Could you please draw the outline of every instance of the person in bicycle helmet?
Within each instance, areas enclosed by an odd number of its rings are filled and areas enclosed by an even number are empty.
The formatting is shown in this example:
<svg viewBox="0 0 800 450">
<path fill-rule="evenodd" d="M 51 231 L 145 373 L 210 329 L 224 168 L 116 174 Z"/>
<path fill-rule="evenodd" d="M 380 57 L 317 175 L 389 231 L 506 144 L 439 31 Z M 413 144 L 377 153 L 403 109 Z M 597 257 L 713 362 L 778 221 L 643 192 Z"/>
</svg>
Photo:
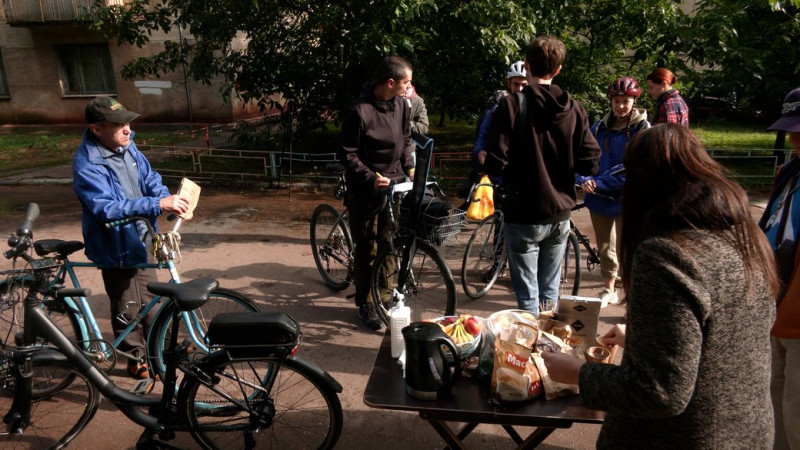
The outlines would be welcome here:
<svg viewBox="0 0 800 450">
<path fill-rule="evenodd" d="M 525 67 L 523 61 L 517 61 L 509 66 L 507 73 L 507 91 L 496 91 L 489 99 L 489 105 L 479 119 L 479 127 L 478 136 L 475 142 L 473 150 L 473 156 L 478 170 L 482 170 L 486 155 L 485 142 L 493 114 L 498 104 L 500 99 L 511 93 L 521 92 L 524 87 L 528 84 Z"/>
<path fill-rule="evenodd" d="M 604 286 L 597 296 L 602 300 L 602 305 L 617 304 L 621 301 L 615 289 L 616 280 L 619 274 L 619 264 L 617 256 L 617 247 L 621 230 L 621 192 L 625 179 L 622 163 L 625 148 L 635 133 L 650 127 L 646 110 L 636 107 L 636 102 L 643 90 L 634 78 L 625 76 L 616 79 L 608 87 L 607 96 L 611 104 L 611 109 L 602 119 L 597 121 L 590 129 L 602 150 L 598 174 L 594 176 L 586 176 L 576 175 L 576 184 L 580 185 L 585 193 L 585 201 L 593 226 L 600 257 L 601 272 L 604 282 Z"/>
</svg>

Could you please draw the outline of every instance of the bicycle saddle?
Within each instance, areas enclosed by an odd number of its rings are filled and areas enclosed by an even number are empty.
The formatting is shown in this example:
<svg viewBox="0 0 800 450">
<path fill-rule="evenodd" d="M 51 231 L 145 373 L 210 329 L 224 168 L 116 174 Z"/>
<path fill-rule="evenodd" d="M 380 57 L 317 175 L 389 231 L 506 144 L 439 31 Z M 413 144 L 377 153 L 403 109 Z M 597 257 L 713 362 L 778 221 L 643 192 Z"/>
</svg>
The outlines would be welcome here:
<svg viewBox="0 0 800 450">
<path fill-rule="evenodd" d="M 147 284 L 147 289 L 154 294 L 169 297 L 174 300 L 177 306 L 180 311 L 190 311 L 198 308 L 207 302 L 209 294 L 219 286 L 217 280 L 210 278 L 200 278 L 188 282 L 180 283 L 158 282 L 151 282 Z"/>
<path fill-rule="evenodd" d="M 58 239 L 45 239 L 36 241 L 33 246 L 37 255 L 42 257 L 52 253 L 55 253 L 62 256 L 71 254 L 84 248 L 84 244 L 80 241 L 65 241 Z"/>
</svg>

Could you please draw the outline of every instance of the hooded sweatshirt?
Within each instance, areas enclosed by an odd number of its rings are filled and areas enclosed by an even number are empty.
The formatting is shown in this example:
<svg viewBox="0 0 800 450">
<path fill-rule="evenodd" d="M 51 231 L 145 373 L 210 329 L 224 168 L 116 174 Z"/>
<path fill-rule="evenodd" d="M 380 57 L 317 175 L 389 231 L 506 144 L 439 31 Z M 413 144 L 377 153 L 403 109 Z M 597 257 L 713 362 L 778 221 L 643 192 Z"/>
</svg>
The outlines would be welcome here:
<svg viewBox="0 0 800 450">
<path fill-rule="evenodd" d="M 575 173 L 586 175 L 596 174 L 601 151 L 591 132 L 586 112 L 581 103 L 573 99 L 570 94 L 555 85 L 534 84 L 526 86 L 523 90 L 527 111 L 525 123 L 517 123 L 520 111 L 516 95 L 509 95 L 502 100 L 494 113 L 487 140 L 487 157 L 484 167 L 487 174 L 494 176 L 502 175 L 503 209 L 507 223 L 526 224 L 543 224 L 556 223 L 567 219 L 576 203 Z"/>
<path fill-rule="evenodd" d="M 409 169 L 413 167 L 412 153 L 414 146 L 411 136 L 408 103 L 401 97 L 396 97 L 388 101 L 381 101 L 375 98 L 373 92 L 376 82 L 366 84 L 354 104 L 343 116 L 341 138 L 343 143 L 337 155 L 346 169 L 346 180 L 349 197 L 375 197 L 374 182 L 377 177 L 376 172 L 397 182 L 405 180 L 404 168 Z"/>
</svg>

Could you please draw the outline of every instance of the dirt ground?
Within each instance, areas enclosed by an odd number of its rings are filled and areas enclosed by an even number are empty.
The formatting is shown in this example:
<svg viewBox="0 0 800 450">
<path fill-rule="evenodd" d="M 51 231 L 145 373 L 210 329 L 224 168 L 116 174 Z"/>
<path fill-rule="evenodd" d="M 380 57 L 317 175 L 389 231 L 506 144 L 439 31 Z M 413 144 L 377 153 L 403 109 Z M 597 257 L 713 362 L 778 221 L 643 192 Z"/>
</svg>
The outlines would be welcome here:
<svg viewBox="0 0 800 450">
<path fill-rule="evenodd" d="M 344 390 L 340 396 L 345 416 L 345 427 L 338 446 L 346 449 L 378 445 L 388 448 L 442 448 L 442 442 L 432 428 L 424 424 L 416 414 L 373 409 L 364 405 L 362 396 L 383 332 L 368 331 L 357 318 L 355 307 L 345 297 L 353 288 L 338 293 L 326 288 L 315 268 L 308 241 L 310 216 L 317 203 L 329 203 L 341 209 L 341 204 L 327 192 L 275 190 L 241 190 L 204 187 L 194 220 L 183 223 L 182 230 L 182 260 L 178 267 L 185 280 L 208 276 L 217 278 L 223 287 L 242 291 L 254 298 L 263 309 L 287 312 L 300 322 L 305 338 L 299 353 L 325 369 L 343 385 Z M 0 186 L 0 233 L 10 234 L 19 226 L 28 202 L 38 202 L 42 213 L 35 225 L 35 238 L 81 239 L 80 208 L 69 185 L 38 185 L 34 186 Z M 97 415 L 72 447 L 77 448 L 132 448 L 141 430 L 121 414 L 108 401 L 103 401 Z M 459 312 L 467 312 L 485 317 L 495 311 L 516 306 L 508 279 L 502 279 L 483 299 L 471 300 L 462 293 L 458 273 L 470 228 L 462 231 L 458 243 L 443 250 L 457 284 Z M 540 447 L 546 449 L 593 449 L 599 425 L 576 425 L 569 429 L 558 430 Z M 469 448 L 511 448 L 513 443 L 500 426 L 480 425 L 465 441 Z M 79 275 L 84 286 L 93 289 L 91 301 L 105 331 L 109 333 L 107 304 L 98 271 L 88 268 Z M 600 332 L 622 320 L 623 308 L 609 307 L 601 313 Z M 581 295 L 593 295 L 601 288 L 598 273 L 585 274 Z M 574 215 L 579 227 L 594 239 L 586 211 Z M 121 363 L 113 373 L 115 382 L 132 386 L 133 382 L 124 376 Z M 197 446 L 184 435 L 176 444 L 192 448 Z M 8 261 L 1 260 L 0 271 L 9 268 Z"/>
</svg>

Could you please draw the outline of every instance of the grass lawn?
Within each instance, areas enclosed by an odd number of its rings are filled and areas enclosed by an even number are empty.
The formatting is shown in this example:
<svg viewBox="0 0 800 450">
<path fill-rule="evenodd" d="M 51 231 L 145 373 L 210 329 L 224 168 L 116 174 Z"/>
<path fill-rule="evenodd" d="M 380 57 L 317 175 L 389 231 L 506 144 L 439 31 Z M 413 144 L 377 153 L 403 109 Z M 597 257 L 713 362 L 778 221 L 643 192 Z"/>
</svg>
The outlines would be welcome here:
<svg viewBox="0 0 800 450">
<path fill-rule="evenodd" d="M 82 126 L 64 127 L 44 127 L 0 127 L 0 173 L 11 173 L 21 170 L 69 163 L 76 147 L 81 141 Z M 733 124 L 715 120 L 693 124 L 692 129 L 708 149 L 727 149 L 720 161 L 736 174 L 760 176 L 755 184 L 770 184 L 772 165 L 766 159 L 772 154 L 771 150 L 755 152 L 763 158 L 749 159 L 737 158 L 751 149 L 772 149 L 775 141 L 775 133 L 766 131 L 762 124 Z M 455 153 L 467 155 L 471 152 L 476 133 L 476 125 L 472 122 L 447 120 L 444 127 L 438 127 L 439 116 L 431 113 L 429 136 L 434 139 L 436 154 Z M 339 127 L 331 124 L 328 129 L 294 135 L 291 149 L 296 153 L 327 153 L 336 152 L 339 141 Z M 164 145 L 188 140 L 188 125 L 155 125 L 144 124 L 135 127 L 136 141 L 139 145 L 147 141 Z M 469 170 L 469 163 L 454 162 L 439 173 L 437 177 L 457 179 L 464 176 L 460 172 Z M 177 159 L 155 164 L 156 168 L 182 168 L 191 171 L 191 161 Z M 286 146 L 283 133 L 274 133 L 268 137 L 271 144 L 264 150 L 272 150 Z M 232 147 L 231 143 L 225 144 L 220 137 L 213 141 L 216 146 Z M 754 180 L 739 179 L 747 185 Z M 243 161 L 244 166 L 253 161 Z"/>
</svg>

